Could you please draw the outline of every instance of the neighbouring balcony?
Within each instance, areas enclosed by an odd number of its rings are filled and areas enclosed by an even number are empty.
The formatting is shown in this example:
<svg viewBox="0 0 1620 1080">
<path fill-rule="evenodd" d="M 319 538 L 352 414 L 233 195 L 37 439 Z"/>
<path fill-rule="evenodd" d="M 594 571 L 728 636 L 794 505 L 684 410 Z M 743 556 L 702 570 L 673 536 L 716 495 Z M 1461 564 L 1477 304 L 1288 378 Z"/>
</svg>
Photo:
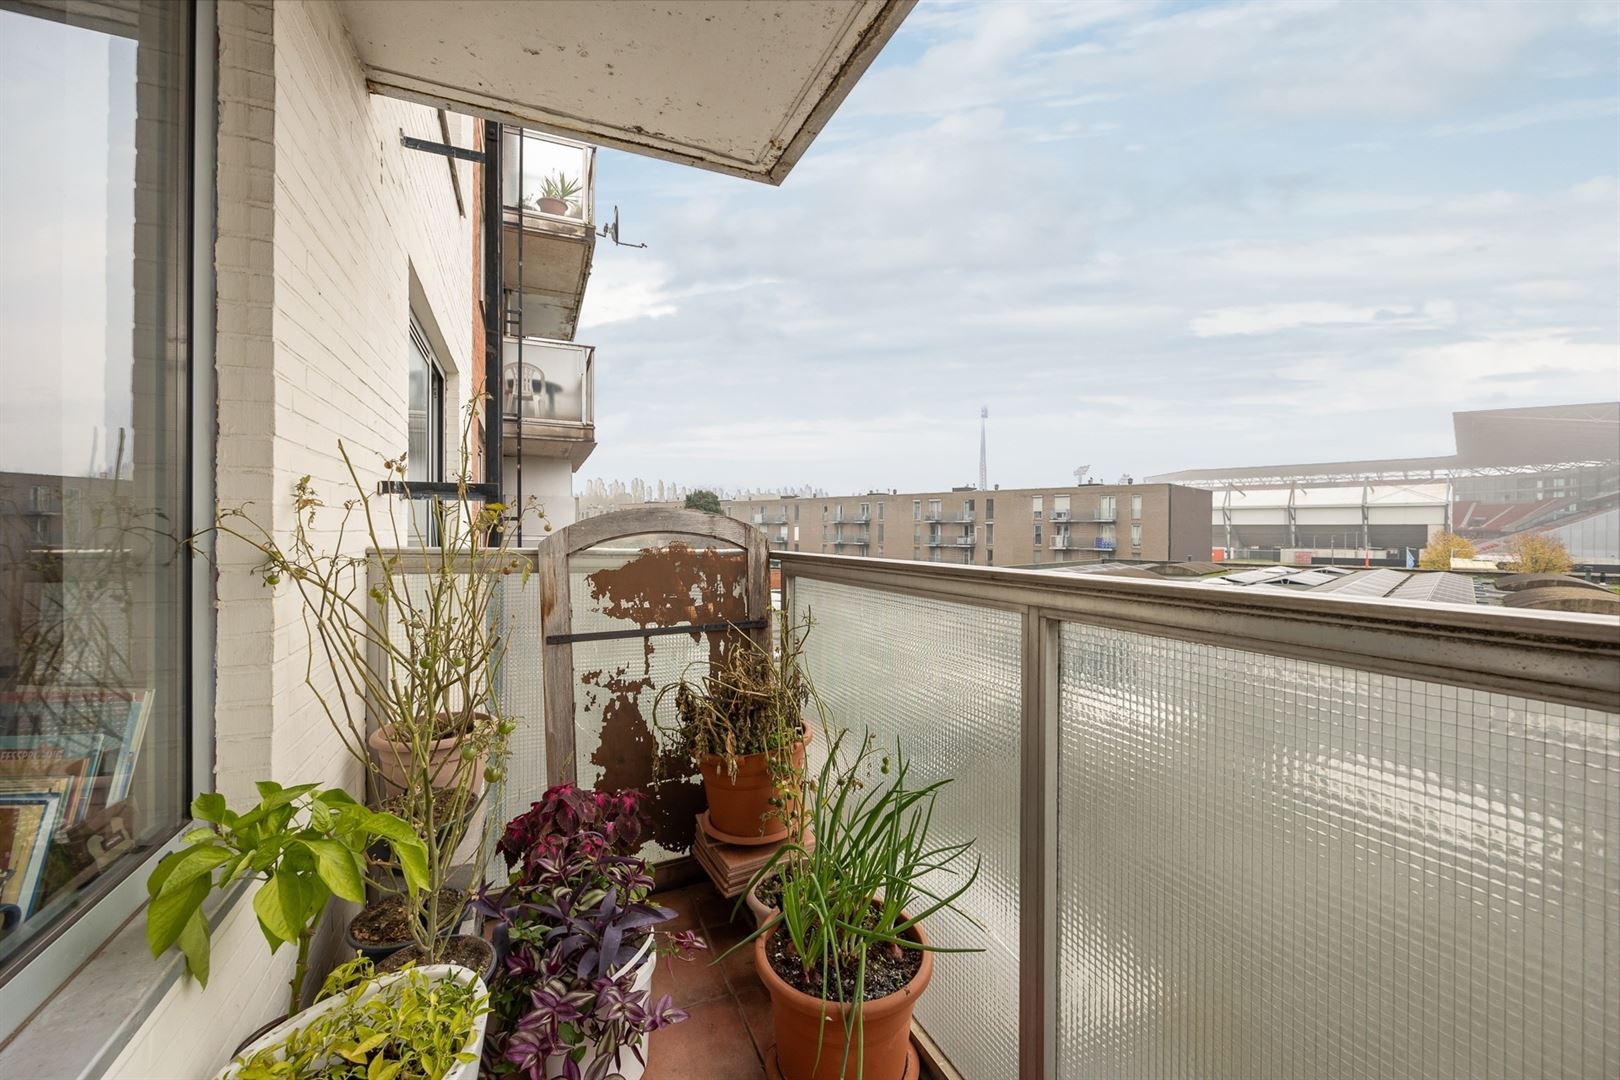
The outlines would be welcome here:
<svg viewBox="0 0 1620 1080">
<path fill-rule="evenodd" d="M 941 522 L 947 519 L 942 510 L 928 510 L 924 511 L 922 520 L 929 522 Z"/>
<path fill-rule="evenodd" d="M 1074 537 L 1065 535 L 1057 535 L 1050 538 L 1049 546 L 1053 550 L 1079 550 L 1082 546 Z"/>
<path fill-rule="evenodd" d="M 1067 510 L 1053 510 L 1051 516 L 1051 520 L 1055 522 L 1062 522 L 1071 520 L 1071 511 Z"/>
<path fill-rule="evenodd" d="M 523 453 L 568 458 L 577 469 L 595 448 L 593 391 L 594 387 L 594 347 L 564 341 L 506 338 L 502 346 L 503 371 L 502 404 L 504 412 L 503 451 L 509 455 L 516 452 L 520 442 Z"/>
<path fill-rule="evenodd" d="M 976 521 L 976 515 L 975 511 L 969 510 L 959 511 L 955 516 L 953 520 L 959 523 L 972 523 Z"/>
<path fill-rule="evenodd" d="M 533 132 L 508 128 L 503 135 L 503 279 L 505 287 L 505 332 L 513 336 L 567 339 L 573 338 L 594 251 L 594 147 Z"/>
<path fill-rule="evenodd" d="M 1094 550 L 1103 551 L 1113 551 L 1117 548 L 1115 539 L 1107 537 L 1095 537 L 1092 546 Z"/>
<path fill-rule="evenodd" d="M 954 538 L 954 545 L 958 547 L 971 548 L 976 545 L 976 538 L 971 535 Z"/>
<path fill-rule="evenodd" d="M 1117 520 L 1117 511 L 1099 509 L 1079 511 L 1075 513 L 1073 520 L 1091 522 L 1113 522 Z"/>
</svg>

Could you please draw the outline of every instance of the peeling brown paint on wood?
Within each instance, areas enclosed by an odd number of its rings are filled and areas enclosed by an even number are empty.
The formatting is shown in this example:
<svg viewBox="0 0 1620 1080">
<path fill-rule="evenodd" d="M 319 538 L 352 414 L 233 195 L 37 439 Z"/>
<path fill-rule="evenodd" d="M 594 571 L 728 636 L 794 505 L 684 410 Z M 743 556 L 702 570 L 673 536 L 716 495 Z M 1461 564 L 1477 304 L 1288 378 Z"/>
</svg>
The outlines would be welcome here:
<svg viewBox="0 0 1620 1080">
<path fill-rule="evenodd" d="M 600 739 L 589 759 L 601 772 L 595 786 L 608 790 L 637 786 L 650 792 L 654 840 L 669 851 L 689 851 L 696 815 L 707 807 L 691 761 L 661 751 L 649 719 L 642 714 L 641 703 L 657 693 L 652 666 L 660 638 L 643 638 L 641 671 L 622 666 L 581 671 L 578 682 L 585 687 L 584 711 L 601 719 Z M 695 623 L 738 622 L 748 619 L 747 552 L 733 548 L 698 547 L 676 540 L 663 546 L 647 546 L 625 564 L 592 572 L 585 578 L 594 612 L 633 623 L 643 629 Z M 706 636 L 711 661 L 730 631 L 690 634 L 694 643 Z M 575 643 L 574 657 L 590 656 L 591 645 Z M 653 786 L 654 758 L 658 755 L 662 781 Z"/>
</svg>

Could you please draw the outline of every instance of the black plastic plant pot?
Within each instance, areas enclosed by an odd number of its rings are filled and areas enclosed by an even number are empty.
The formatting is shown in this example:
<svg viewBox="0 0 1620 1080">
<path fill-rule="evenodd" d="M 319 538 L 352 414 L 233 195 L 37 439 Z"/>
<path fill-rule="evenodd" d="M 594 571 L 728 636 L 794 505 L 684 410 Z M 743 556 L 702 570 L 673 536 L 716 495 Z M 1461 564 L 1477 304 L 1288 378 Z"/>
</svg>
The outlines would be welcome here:
<svg viewBox="0 0 1620 1080">
<path fill-rule="evenodd" d="M 267 1022 L 242 1039 L 232 1054 L 233 1059 L 241 1055 L 244 1049 L 277 1026 L 289 1019 L 290 1014 L 282 1014 Z"/>
<path fill-rule="evenodd" d="M 346 947 L 352 952 L 357 952 L 378 964 L 394 954 L 414 944 L 414 940 L 409 938 L 377 943 L 360 941 L 354 934 L 354 925 L 379 905 L 400 902 L 400 897 L 388 897 L 366 904 L 345 926 L 344 936 Z M 454 934 L 461 920 L 460 918 L 446 922 L 438 931 L 438 937 L 446 938 Z"/>
</svg>

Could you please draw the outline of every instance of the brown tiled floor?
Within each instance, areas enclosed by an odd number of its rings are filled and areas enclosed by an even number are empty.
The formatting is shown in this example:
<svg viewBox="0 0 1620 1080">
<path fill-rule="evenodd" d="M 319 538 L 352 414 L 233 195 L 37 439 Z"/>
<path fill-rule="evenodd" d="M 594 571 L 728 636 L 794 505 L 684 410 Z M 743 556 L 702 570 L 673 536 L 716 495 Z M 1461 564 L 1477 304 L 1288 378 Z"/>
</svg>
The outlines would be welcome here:
<svg viewBox="0 0 1620 1080">
<path fill-rule="evenodd" d="M 653 982 L 654 998 L 667 992 L 691 1017 L 686 1021 L 652 1034 L 645 1080 L 756 1080 L 766 1077 L 762 1059 L 773 1038 L 769 999 L 753 969 L 751 948 L 740 949 L 722 962 L 718 957 L 752 931 L 752 918 L 745 906 L 734 921 L 731 917 L 732 904 L 705 882 L 658 895 L 657 901 L 677 911 L 679 918 L 663 927 L 670 930 L 698 929 L 709 944 L 709 951 L 687 961 L 669 957 L 660 958 Z"/>
</svg>

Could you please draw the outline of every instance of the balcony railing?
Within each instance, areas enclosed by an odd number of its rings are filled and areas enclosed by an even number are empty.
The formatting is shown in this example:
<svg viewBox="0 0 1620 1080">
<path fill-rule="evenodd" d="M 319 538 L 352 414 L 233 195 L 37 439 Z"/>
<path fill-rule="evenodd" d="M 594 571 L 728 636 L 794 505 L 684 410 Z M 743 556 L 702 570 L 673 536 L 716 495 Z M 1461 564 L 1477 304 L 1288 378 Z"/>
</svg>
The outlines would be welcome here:
<svg viewBox="0 0 1620 1080">
<path fill-rule="evenodd" d="M 1082 547 L 1076 539 L 1070 536 L 1061 535 L 1051 537 L 1049 547 L 1054 550 L 1076 550 Z"/>
<path fill-rule="evenodd" d="M 1113 522 L 1117 520 L 1117 511 L 1099 509 L 1097 510 L 1078 511 L 1072 520 L 1092 522 Z"/>
<path fill-rule="evenodd" d="M 1103 551 L 1112 551 L 1116 549 L 1116 542 L 1113 538 L 1103 537 L 1096 537 L 1093 542 L 1093 546 L 1094 550 Z"/>
<path fill-rule="evenodd" d="M 939 522 L 945 520 L 943 512 L 938 510 L 929 510 L 924 512 L 922 520 L 930 522 Z"/>
<path fill-rule="evenodd" d="M 1612 777 L 1620 770 L 1620 625 L 1611 617 L 1203 588 L 1166 582 L 775 552 L 788 619 L 816 619 L 803 658 L 833 722 L 902 746 L 920 783 L 947 778 L 932 819 L 931 845 L 973 842 L 982 869 L 955 913 L 932 915 L 926 929 L 941 951 L 915 1017 L 931 1043 L 961 1076 L 1019 1077 L 1530 1076 L 1610 1076 L 1620 1015 L 1620 956 L 1610 947 L 1620 884 Z M 542 712 L 534 663 L 502 665 L 506 707 L 546 724 L 520 723 L 499 805 L 520 808 L 572 767 L 576 738 L 610 739 L 600 710 L 548 666 L 544 683 L 565 705 Z M 522 574 L 502 577 L 509 656 L 540 657 L 547 630 Z M 634 538 L 589 551 L 592 560 L 546 580 L 623 566 L 638 553 Z M 575 591 L 583 631 L 616 628 Z M 685 595 L 685 583 L 646 586 L 657 596 Z M 377 552 L 371 570 L 415 563 Z"/>
<path fill-rule="evenodd" d="M 503 368 L 502 405 L 505 416 L 511 420 L 521 416 L 527 422 L 593 425 L 594 347 L 545 338 L 503 338 L 502 349 Z"/>
<path fill-rule="evenodd" d="M 972 536 L 964 536 L 953 539 L 956 547 L 973 547 L 976 543 L 976 538 Z"/>
<path fill-rule="evenodd" d="M 1051 520 L 1057 522 L 1069 521 L 1071 517 L 1071 511 L 1067 510 L 1053 510 L 1051 516 Z"/>
<path fill-rule="evenodd" d="M 954 520 L 960 523 L 973 523 L 976 519 L 976 513 L 971 510 L 959 511 L 955 516 Z"/>
<path fill-rule="evenodd" d="M 1607 943 L 1620 889 L 1612 778 L 1620 767 L 1620 629 L 1612 619 L 1207 590 L 1177 584 L 921 563 L 839 564 L 822 556 L 780 554 L 789 618 L 815 613 L 805 659 L 834 720 L 908 749 L 922 778 L 951 778 L 934 813 L 932 844 L 975 840 L 982 874 L 961 902 L 967 917 L 937 914 L 927 927 L 937 945 L 986 951 L 936 954 L 934 980 L 915 1017 L 961 1076 L 1050 1077 L 1612 1075 L 1620 957 Z"/>
<path fill-rule="evenodd" d="M 583 237 L 594 230 L 594 147 L 530 130 L 508 127 L 504 129 L 502 154 L 503 184 L 503 208 L 509 224 L 518 222 L 526 229 Z"/>
</svg>

